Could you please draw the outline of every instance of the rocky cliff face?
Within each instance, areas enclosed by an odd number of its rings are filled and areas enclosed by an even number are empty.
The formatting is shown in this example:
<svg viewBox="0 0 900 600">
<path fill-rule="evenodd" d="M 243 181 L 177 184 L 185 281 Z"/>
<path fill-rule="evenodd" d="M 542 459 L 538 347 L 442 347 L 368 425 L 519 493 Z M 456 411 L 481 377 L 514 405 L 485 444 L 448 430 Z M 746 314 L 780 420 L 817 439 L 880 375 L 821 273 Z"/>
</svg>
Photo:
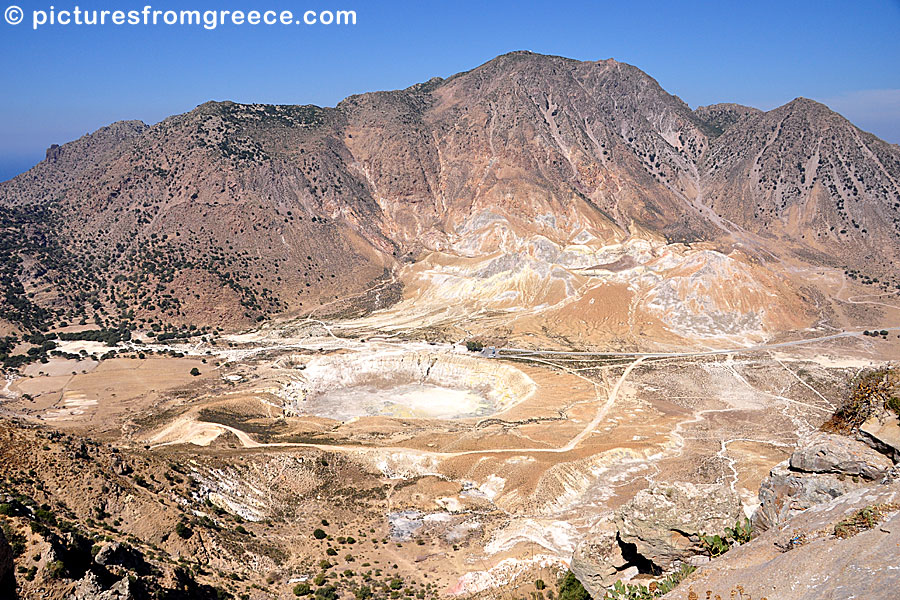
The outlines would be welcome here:
<svg viewBox="0 0 900 600">
<path fill-rule="evenodd" d="M 804 439 L 788 461 L 775 467 L 763 482 L 759 494 L 761 505 L 752 518 L 755 531 L 763 531 L 778 525 L 795 515 L 813 506 L 826 502 L 883 478 L 893 467 L 893 461 L 859 441 L 843 436 L 822 433 L 817 433 Z"/>
<path fill-rule="evenodd" d="M 884 600 L 895 598 L 900 579 L 897 570 L 897 548 L 900 543 L 900 482 L 883 484 L 870 484 L 799 513 L 744 545 L 738 547 L 701 569 L 664 597 L 669 600 L 697 599 L 709 596 L 803 600 L 817 600 L 823 598 L 861 598 Z"/>
<path fill-rule="evenodd" d="M 209 103 L 150 127 L 136 122 L 118 123 L 48 152 L 45 162 L 0 187 L 0 215 L 6 232 L 4 281 L 26 300 L 8 301 L 1 318 L 29 329 L 85 315 L 113 322 L 136 319 L 242 325 L 276 314 L 299 312 L 374 288 L 402 265 L 439 253 L 443 261 L 502 255 L 522 263 L 527 257 L 561 271 L 560 283 L 579 275 L 570 266 L 547 258 L 576 246 L 593 251 L 641 237 L 657 247 L 668 242 L 708 243 L 742 265 L 786 254 L 822 264 L 864 266 L 871 276 L 893 277 L 900 223 L 900 152 L 818 104 L 801 99 L 767 113 L 734 105 L 715 105 L 694 111 L 637 68 L 613 60 L 585 62 L 516 51 L 446 80 L 437 79 L 402 90 L 352 96 L 334 108 Z M 792 314 L 808 304 L 785 280 L 775 265 L 750 277 L 793 304 Z M 365 311 L 398 297 L 369 298 L 352 308 Z M 784 320 L 771 316 L 760 320 L 762 328 L 790 327 Z M 528 302 L 553 301 L 560 293 L 548 291 Z"/>
<path fill-rule="evenodd" d="M 577 547 L 572 559 L 571 569 L 594 598 L 602 598 L 608 588 L 620 580 L 629 580 L 639 575 L 657 575 L 677 569 L 682 565 L 698 563 L 697 558 L 705 558 L 699 535 L 721 532 L 735 524 L 743 515 L 739 498 L 725 486 L 717 484 L 694 484 L 677 482 L 643 490 L 616 512 L 612 518 L 601 520 L 593 529 L 585 541 Z"/>
<path fill-rule="evenodd" d="M 723 486 L 670 485 L 641 491 L 610 518 L 601 520 L 572 556 L 571 569 L 594 598 L 601 598 L 616 581 L 648 582 L 646 578 L 677 570 L 683 564 L 701 567 L 664 598 L 738 597 L 808 599 L 828 597 L 893 598 L 896 565 L 896 546 L 900 532 L 900 489 L 897 467 L 889 457 L 850 437 L 821 432 L 806 436 L 787 461 L 775 467 L 759 491 L 760 504 L 752 519 L 753 539 L 710 561 L 708 549 L 701 546 L 699 534 L 722 533 L 742 516 L 739 502 Z"/>
</svg>

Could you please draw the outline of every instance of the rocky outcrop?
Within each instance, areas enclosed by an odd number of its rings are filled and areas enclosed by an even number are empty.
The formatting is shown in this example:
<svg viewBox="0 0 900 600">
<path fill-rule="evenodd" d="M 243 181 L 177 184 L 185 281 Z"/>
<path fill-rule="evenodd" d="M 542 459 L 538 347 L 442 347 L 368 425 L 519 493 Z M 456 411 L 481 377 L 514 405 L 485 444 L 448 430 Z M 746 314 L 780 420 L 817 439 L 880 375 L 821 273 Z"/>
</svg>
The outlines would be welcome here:
<svg viewBox="0 0 900 600">
<path fill-rule="evenodd" d="M 662 570 L 668 570 L 702 552 L 697 533 L 719 533 L 729 526 L 733 526 L 743 515 L 739 497 L 723 484 L 697 484 L 677 482 L 670 484 L 660 484 L 641 491 L 617 513 L 615 521 L 618 528 L 619 540 L 624 546 L 633 545 L 637 554 L 647 559 Z"/>
<path fill-rule="evenodd" d="M 889 458 L 856 439 L 825 433 L 816 433 L 803 439 L 789 460 L 776 466 L 762 484 L 759 495 L 761 504 L 753 519 L 755 537 L 748 543 L 735 547 L 691 576 L 677 589 L 663 597 L 670 600 L 721 597 L 815 600 L 822 598 L 863 598 L 874 600 L 896 598 L 900 577 L 897 549 L 900 545 L 900 484 L 897 480 L 897 468 Z"/>
<path fill-rule="evenodd" d="M 676 568 L 682 563 L 697 564 L 705 561 L 698 533 L 720 533 L 740 519 L 743 515 L 739 498 L 728 487 L 717 484 L 698 484 L 676 482 L 659 484 L 641 491 L 613 515 L 595 525 L 587 539 L 576 547 L 571 563 L 571 569 L 593 597 L 602 597 L 605 589 L 619 580 L 626 581 L 641 573 L 657 574 Z"/>
<path fill-rule="evenodd" d="M 82 579 L 77 582 L 69 600 L 133 600 L 135 598 L 129 578 L 125 577 L 118 581 L 108 589 L 103 589 L 100 580 L 97 575 L 90 571 Z"/>
<path fill-rule="evenodd" d="M 776 466 L 762 483 L 759 494 L 761 505 L 752 518 L 754 530 L 761 531 L 768 529 L 811 507 L 831 500 L 866 485 L 866 482 L 881 478 L 893 467 L 892 461 L 861 442 L 848 437 L 819 432 L 805 438 L 787 461 Z"/>
<path fill-rule="evenodd" d="M 842 436 L 819 432 L 806 438 L 790 457 L 789 463 L 792 470 L 813 473 L 831 473 L 862 477 L 871 480 L 879 478 L 894 465 L 890 459 L 857 440 Z"/>
<path fill-rule="evenodd" d="M 0 529 L 0 597 L 5 598 L 16 598 L 16 585 L 14 573 L 14 559 L 12 549 L 6 538 L 2 529 Z"/>
<path fill-rule="evenodd" d="M 897 550 L 900 541 L 900 483 L 871 484 L 794 515 L 746 544 L 735 548 L 699 570 L 664 598 L 671 600 L 708 597 L 801 600 L 819 600 L 825 598 L 864 598 L 868 600 L 894 600 L 900 587 L 900 573 Z M 848 535 L 836 535 L 835 526 L 855 519 L 858 511 L 878 507 L 881 518 L 871 521 L 873 527 Z"/>
<path fill-rule="evenodd" d="M 787 462 L 783 462 L 772 469 L 768 477 L 763 480 L 759 493 L 760 505 L 752 519 L 753 530 L 764 531 L 811 507 L 831 500 L 863 486 L 863 483 L 844 476 L 826 474 L 804 473 L 791 470 Z"/>
<path fill-rule="evenodd" d="M 103 545 L 94 557 L 94 561 L 99 565 L 106 567 L 115 566 L 122 567 L 134 572 L 139 575 L 145 575 L 150 572 L 150 568 L 146 561 L 141 553 L 128 545 L 117 542 L 112 542 Z"/>
<path fill-rule="evenodd" d="M 570 563 L 571 570 L 593 598 L 603 597 L 605 589 L 619 580 L 627 581 L 639 573 L 639 568 L 633 565 L 623 556 L 623 549 L 619 542 L 617 529 L 610 519 L 605 519 L 593 527 L 587 540 L 577 545 Z"/>
<path fill-rule="evenodd" d="M 875 449 L 891 457 L 894 462 L 900 462 L 900 420 L 896 415 L 886 412 L 881 415 L 871 417 L 861 426 L 859 432 L 861 439 Z"/>
</svg>

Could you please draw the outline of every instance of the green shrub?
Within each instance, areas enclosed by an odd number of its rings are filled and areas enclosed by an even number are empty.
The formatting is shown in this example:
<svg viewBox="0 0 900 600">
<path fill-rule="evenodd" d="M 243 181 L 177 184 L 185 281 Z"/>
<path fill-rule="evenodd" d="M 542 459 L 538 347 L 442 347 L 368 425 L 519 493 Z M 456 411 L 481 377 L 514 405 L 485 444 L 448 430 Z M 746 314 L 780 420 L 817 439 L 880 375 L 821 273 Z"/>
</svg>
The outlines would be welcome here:
<svg viewBox="0 0 900 600">
<path fill-rule="evenodd" d="M 0 526 L 11 548 L 13 556 L 17 557 L 24 553 L 26 548 L 27 542 L 26 536 L 13 529 L 13 527 L 5 521 L 0 521 Z"/>
<path fill-rule="evenodd" d="M 570 570 L 568 571 L 560 583 L 558 595 L 559 600 L 591 600 L 590 596 L 581 583 Z"/>
<path fill-rule="evenodd" d="M 65 572 L 66 570 L 65 565 L 62 561 L 58 560 L 49 564 L 47 568 L 49 576 L 53 579 L 61 579 L 65 578 Z"/>
<path fill-rule="evenodd" d="M 900 504 L 893 503 L 891 504 L 879 504 L 867 506 L 858 510 L 846 518 L 837 523 L 834 527 L 834 535 L 839 538 L 844 539 L 851 537 L 861 532 L 874 528 L 877 524 L 883 520 L 886 514 L 895 511 L 900 510 Z"/>
<path fill-rule="evenodd" d="M 338 600 L 337 592 L 335 586 L 331 585 L 320 587 L 316 590 L 314 595 L 317 600 Z"/>
<path fill-rule="evenodd" d="M 295 596 L 308 596 L 311 592 L 311 586 L 307 583 L 299 583 L 293 587 L 293 592 Z"/>
<path fill-rule="evenodd" d="M 683 565 L 680 570 L 672 573 L 662 579 L 652 582 L 647 586 L 640 584 L 633 584 L 617 581 L 611 590 L 607 590 L 603 600 L 650 600 L 661 597 L 675 589 L 681 582 L 685 578 L 697 569 L 693 566 Z"/>
<path fill-rule="evenodd" d="M 180 521 L 176 523 L 175 530 L 176 534 L 183 539 L 188 539 L 193 535 L 193 531 L 184 521 Z"/>
<path fill-rule="evenodd" d="M 315 539 L 320 540 L 324 539 L 327 537 L 327 533 L 323 530 L 320 528 L 318 528 L 314 530 L 313 535 Z"/>
<path fill-rule="evenodd" d="M 890 397 L 885 403 L 885 408 L 895 413 L 900 417 L 900 397 Z"/>
</svg>

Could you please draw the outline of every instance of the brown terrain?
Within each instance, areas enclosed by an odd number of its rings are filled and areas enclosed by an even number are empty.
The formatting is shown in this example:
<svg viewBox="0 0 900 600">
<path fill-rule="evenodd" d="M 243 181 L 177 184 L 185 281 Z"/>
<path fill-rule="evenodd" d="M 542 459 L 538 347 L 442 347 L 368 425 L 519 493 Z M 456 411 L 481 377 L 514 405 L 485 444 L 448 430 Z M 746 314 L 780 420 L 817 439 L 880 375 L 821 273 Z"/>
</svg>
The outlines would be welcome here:
<svg viewBox="0 0 900 600">
<path fill-rule="evenodd" d="M 335 108 L 208 103 L 155 125 L 122 121 L 47 152 L 47 160 L 0 187 L 0 351 L 5 377 L 0 395 L 0 520 L 10 553 L 0 537 L 0 595 L 12 576 L 22 598 L 292 598 L 314 592 L 318 600 L 503 595 L 542 600 L 570 566 L 595 597 L 617 580 L 646 581 L 698 561 L 699 539 L 758 511 L 781 464 L 855 394 L 867 373 L 888 373 L 900 354 L 900 149 L 864 132 L 821 104 L 802 98 L 768 112 L 725 103 L 692 110 L 636 67 L 610 60 L 589 63 L 517 51 L 445 80 L 347 98 Z M 868 442 L 891 457 L 891 412 L 841 432 L 855 437 L 877 425 Z M 733 583 L 704 566 L 694 580 L 725 591 Z"/>
</svg>

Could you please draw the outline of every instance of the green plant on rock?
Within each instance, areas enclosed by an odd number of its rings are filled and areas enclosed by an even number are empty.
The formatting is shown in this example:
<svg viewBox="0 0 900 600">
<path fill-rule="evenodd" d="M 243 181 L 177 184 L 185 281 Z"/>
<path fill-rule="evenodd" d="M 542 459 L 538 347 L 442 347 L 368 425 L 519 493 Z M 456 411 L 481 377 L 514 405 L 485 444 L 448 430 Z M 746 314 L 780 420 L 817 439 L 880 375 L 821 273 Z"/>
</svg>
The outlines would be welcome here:
<svg viewBox="0 0 900 600">
<path fill-rule="evenodd" d="M 692 566 L 683 564 L 680 569 L 659 580 L 652 582 L 648 585 L 624 583 L 620 580 L 615 583 L 612 588 L 606 591 L 604 600 L 650 600 L 661 597 L 675 589 L 685 578 L 697 569 Z"/>
<path fill-rule="evenodd" d="M 733 528 L 725 528 L 726 537 L 739 545 L 749 542 L 751 538 L 752 532 L 751 524 L 749 518 L 745 517 L 743 521 L 738 520 Z"/>
<path fill-rule="evenodd" d="M 62 561 L 58 560 L 49 564 L 47 568 L 48 574 L 51 578 L 56 579 L 60 579 L 64 578 L 66 573 L 66 569 L 65 565 Z"/>
<path fill-rule="evenodd" d="M 884 519 L 886 514 L 900 510 L 900 504 L 892 503 L 888 504 L 879 504 L 867 506 L 856 511 L 846 518 L 834 525 L 834 536 L 841 539 L 846 539 L 862 532 L 873 528 Z"/>
<path fill-rule="evenodd" d="M 727 552 L 731 547 L 730 541 L 718 535 L 703 535 L 699 538 L 704 549 L 708 552 L 711 557 L 717 557 Z"/>
</svg>

